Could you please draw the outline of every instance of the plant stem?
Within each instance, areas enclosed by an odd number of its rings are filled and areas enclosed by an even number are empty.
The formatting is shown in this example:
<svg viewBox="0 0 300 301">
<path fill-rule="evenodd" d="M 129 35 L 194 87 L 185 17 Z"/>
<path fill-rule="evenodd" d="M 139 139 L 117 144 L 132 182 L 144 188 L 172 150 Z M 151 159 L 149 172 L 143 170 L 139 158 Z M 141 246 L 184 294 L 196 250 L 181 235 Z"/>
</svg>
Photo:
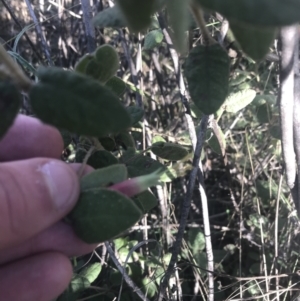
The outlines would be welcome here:
<svg viewBox="0 0 300 301">
<path fill-rule="evenodd" d="M 46 41 L 45 37 L 43 33 L 39 22 L 38 21 L 33 9 L 30 1 L 29 0 L 25 0 L 27 6 L 29 11 L 29 13 L 34 23 L 36 28 L 37 36 L 40 38 L 42 46 L 44 49 L 45 55 L 50 66 L 53 66 L 53 62 L 51 58 L 50 49 Z"/>
<path fill-rule="evenodd" d="M 207 45 L 211 45 L 216 43 L 216 42 L 212 37 L 207 29 L 205 19 L 204 21 L 203 13 L 200 7 L 193 1 L 192 1 L 190 5 L 190 8 L 194 16 L 194 18 L 196 22 L 200 29 L 203 36 L 204 42 Z"/>
<path fill-rule="evenodd" d="M 89 53 L 91 53 L 95 51 L 96 47 L 95 35 L 95 31 L 94 26 L 93 26 L 91 21 L 93 16 L 92 15 L 92 10 L 90 4 L 90 0 L 81 0 L 81 6 L 83 14 L 83 19 L 85 27 L 85 32 L 87 40 L 87 48 Z"/>
<path fill-rule="evenodd" d="M 132 288 L 133 292 L 134 292 L 139 296 L 141 300 L 146 301 L 150 301 L 136 285 L 129 276 L 126 272 L 125 269 L 118 260 L 109 242 L 105 242 L 105 245 L 110 256 L 115 265 L 122 275 L 122 276 L 129 287 Z"/>
<path fill-rule="evenodd" d="M 180 223 L 173 248 L 171 259 L 164 277 L 161 286 L 158 298 L 159 301 L 162 301 L 165 296 L 166 288 L 168 287 L 168 283 L 171 276 L 174 272 L 174 268 L 179 254 L 184 233 L 191 204 L 191 198 L 192 200 L 196 180 L 199 169 L 199 165 L 201 154 L 202 149 L 205 139 L 205 135 L 207 127 L 209 116 L 204 115 L 200 123 L 200 129 L 197 136 L 197 142 L 194 154 L 193 163 L 193 168 L 190 174 L 189 179 L 188 187 L 184 201 L 182 205 L 181 212 L 181 216 Z M 210 290 L 212 285 L 209 285 Z"/>
</svg>

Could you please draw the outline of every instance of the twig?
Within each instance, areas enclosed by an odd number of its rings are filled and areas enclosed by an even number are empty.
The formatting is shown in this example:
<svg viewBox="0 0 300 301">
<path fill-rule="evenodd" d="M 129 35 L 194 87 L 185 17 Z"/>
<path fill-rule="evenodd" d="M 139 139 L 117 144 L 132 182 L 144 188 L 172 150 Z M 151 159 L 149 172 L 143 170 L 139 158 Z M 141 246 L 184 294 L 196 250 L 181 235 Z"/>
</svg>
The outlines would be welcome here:
<svg viewBox="0 0 300 301">
<path fill-rule="evenodd" d="M 174 267 L 177 261 L 178 254 L 179 254 L 182 241 L 189 212 L 197 175 L 199 169 L 199 165 L 201 154 L 202 148 L 205 140 L 205 136 L 208 120 L 208 116 L 204 115 L 201 121 L 200 125 L 200 129 L 197 136 L 197 141 L 193 161 L 193 168 L 190 174 L 189 179 L 188 187 L 187 189 L 186 196 L 182 205 L 181 212 L 180 225 L 177 233 L 176 240 L 173 246 L 172 256 L 166 272 L 163 279 L 159 293 L 158 300 L 161 301 L 164 297 L 169 280 L 171 276 L 174 271 Z"/>
<path fill-rule="evenodd" d="M 129 66 L 132 82 L 134 85 L 134 86 L 138 88 L 139 87 L 138 82 L 137 72 L 133 62 L 131 56 L 125 37 L 122 31 L 123 30 L 118 30 L 121 40 L 122 45 L 124 52 L 126 58 Z M 140 94 L 139 93 L 135 93 L 136 97 L 136 105 L 142 108 L 143 106 L 142 98 Z"/>
<path fill-rule="evenodd" d="M 123 267 L 118 260 L 109 242 L 105 242 L 105 245 L 110 256 L 117 268 L 119 270 L 128 286 L 139 296 L 141 300 L 146 301 L 150 301 L 143 293 L 135 284 L 128 275 Z"/>
<path fill-rule="evenodd" d="M 25 0 L 27 6 L 29 11 L 29 13 L 35 25 L 37 35 L 40 39 L 49 65 L 53 66 L 53 62 L 51 58 L 50 50 L 48 46 L 46 41 L 39 23 L 34 12 L 33 8 L 32 8 L 30 0 Z"/>
<path fill-rule="evenodd" d="M 278 231 L 279 213 L 279 205 L 281 192 L 282 182 L 283 177 L 281 174 L 280 178 L 277 195 L 276 206 L 275 222 L 274 233 L 274 238 L 275 256 L 275 276 L 279 276 L 278 275 L 278 258 L 279 254 L 278 249 L 279 244 L 278 243 Z M 279 291 L 279 278 L 277 277 L 275 287 L 276 287 L 276 291 Z M 277 293 L 277 300 L 279 300 L 279 293 Z"/>
<path fill-rule="evenodd" d="M 95 35 L 95 31 L 94 26 L 93 26 L 91 21 L 93 16 L 92 15 L 92 11 L 90 5 L 90 0 L 81 0 L 81 6 L 83 14 L 83 19 L 85 27 L 85 31 L 87 40 L 87 48 L 89 53 L 92 53 L 96 48 Z"/>
<path fill-rule="evenodd" d="M 281 45 L 280 70 L 280 83 L 281 81 L 279 101 L 280 99 L 280 115 L 282 139 L 281 138 L 283 156 L 286 173 L 287 183 L 292 192 L 295 186 L 296 172 L 294 147 L 293 142 L 294 137 L 293 130 L 293 121 L 294 91 L 294 56 L 296 44 L 296 39 L 298 27 L 294 25 L 292 26 L 281 28 L 281 37 L 280 35 Z M 298 210 L 298 201 L 292 193 L 295 204 Z"/>
<path fill-rule="evenodd" d="M 198 168 L 198 172 L 199 188 L 201 200 L 204 231 L 205 241 L 205 247 L 207 259 L 207 270 L 211 271 L 207 274 L 208 280 L 208 301 L 214 301 L 214 261 L 212 244 L 211 240 L 211 236 L 209 216 L 208 205 L 206 193 L 204 187 L 204 178 L 202 168 Z M 201 162 L 199 162 L 200 164 L 201 166 Z M 205 131 L 204 134 L 205 136 Z"/>
<path fill-rule="evenodd" d="M 194 123 L 190 114 L 188 113 L 190 112 L 189 105 L 187 99 L 188 93 L 185 86 L 182 74 L 179 63 L 179 57 L 175 49 L 174 49 L 172 41 L 170 36 L 167 30 L 165 22 L 161 12 L 158 16 L 158 18 L 159 24 L 161 28 L 165 39 L 167 43 L 170 54 L 173 62 L 174 68 L 176 75 L 177 83 L 179 87 L 180 90 L 181 100 L 184 106 L 187 110 L 185 114 L 185 116 L 187 123 L 189 135 L 192 142 L 193 147 L 194 151 L 196 147 L 196 141 L 197 141 L 195 128 Z"/>
<path fill-rule="evenodd" d="M 190 7 L 193 14 L 195 20 L 200 29 L 203 36 L 203 40 L 205 45 L 211 45 L 216 43 L 217 42 L 213 39 L 206 26 L 206 23 L 204 19 L 202 10 L 199 6 L 195 1 L 191 1 Z"/>
<path fill-rule="evenodd" d="M 295 24 L 295 29 L 296 31 L 294 43 L 295 43 L 294 58 L 294 100 L 293 129 L 294 145 L 294 149 L 296 156 L 296 165 L 297 171 L 295 183 L 294 201 L 297 209 L 298 216 L 300 216 L 300 178 L 299 174 L 300 170 L 300 85 L 299 62 L 299 26 Z"/>
</svg>

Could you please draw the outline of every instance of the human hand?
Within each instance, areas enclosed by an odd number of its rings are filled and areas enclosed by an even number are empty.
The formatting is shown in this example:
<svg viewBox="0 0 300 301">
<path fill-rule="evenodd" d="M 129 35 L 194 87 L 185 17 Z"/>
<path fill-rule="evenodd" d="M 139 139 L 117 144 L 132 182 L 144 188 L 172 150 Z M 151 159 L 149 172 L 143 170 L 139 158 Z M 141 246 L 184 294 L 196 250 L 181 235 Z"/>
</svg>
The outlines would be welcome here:
<svg viewBox="0 0 300 301">
<path fill-rule="evenodd" d="M 79 195 L 79 182 L 76 172 L 81 166 L 77 164 L 68 165 L 59 160 L 63 147 L 63 143 L 59 132 L 54 128 L 43 124 L 36 119 L 20 115 L 0 143 L 0 283 L 1 299 L 5 300 L 32 301 L 49 301 L 58 296 L 67 286 L 72 276 L 72 267 L 68 257 L 85 254 L 92 251 L 95 245 L 89 245 L 81 241 L 73 232 L 70 226 L 60 220 L 74 207 Z M 88 166 L 84 172 L 90 171 Z"/>
</svg>

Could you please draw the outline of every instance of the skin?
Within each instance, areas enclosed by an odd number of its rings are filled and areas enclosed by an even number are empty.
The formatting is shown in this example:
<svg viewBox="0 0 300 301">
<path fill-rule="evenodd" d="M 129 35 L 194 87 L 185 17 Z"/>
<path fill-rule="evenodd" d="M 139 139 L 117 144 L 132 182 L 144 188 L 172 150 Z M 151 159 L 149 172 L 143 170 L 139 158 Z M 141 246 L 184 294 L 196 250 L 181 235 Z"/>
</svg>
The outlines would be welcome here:
<svg viewBox="0 0 300 301">
<path fill-rule="evenodd" d="M 63 147 L 63 142 L 60 134 L 55 128 L 48 126 L 33 118 L 19 115 L 13 125 L 0 142 L 0 277 L 1 299 L 6 300 L 31 301 L 50 301 L 57 297 L 67 287 L 72 276 L 72 268 L 69 257 L 82 255 L 90 252 L 97 246 L 84 243 L 75 235 L 70 226 L 61 221 L 75 205 L 79 195 L 79 180 L 77 174 L 80 164 L 68 165 L 59 160 Z M 90 172 L 92 168 L 86 167 L 84 173 Z"/>
</svg>

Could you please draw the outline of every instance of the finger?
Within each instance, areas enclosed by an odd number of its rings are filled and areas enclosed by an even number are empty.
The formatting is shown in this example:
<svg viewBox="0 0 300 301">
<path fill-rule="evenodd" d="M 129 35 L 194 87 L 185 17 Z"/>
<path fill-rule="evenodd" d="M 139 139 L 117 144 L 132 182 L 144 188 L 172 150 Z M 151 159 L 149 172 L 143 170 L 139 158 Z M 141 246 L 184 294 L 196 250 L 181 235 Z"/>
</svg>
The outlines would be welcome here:
<svg viewBox="0 0 300 301">
<path fill-rule="evenodd" d="M 0 249 L 4 249 L 20 243 L 36 235 L 61 219 L 74 207 L 79 195 L 79 182 L 77 174 L 65 163 L 58 160 L 37 158 L 33 159 L 0 164 L 0 212 L 1 216 L 0 221 Z"/>
<path fill-rule="evenodd" d="M 97 245 L 93 244 L 93 245 L 85 243 L 78 238 L 71 227 L 71 226 L 61 221 L 49 228 L 28 240 L 22 243 L 17 246 L 4 250 L 0 250 L 0 265 L 6 263 L 17 260 L 34 255 L 38 253 L 47 252 L 58 252 L 63 254 L 69 257 L 79 256 L 90 253 L 95 249 Z"/>
<path fill-rule="evenodd" d="M 0 161 L 8 161 L 19 160 L 36 157 L 60 158 L 63 148 L 63 143 L 62 138 L 58 130 L 53 127 L 41 123 L 38 119 L 19 114 L 13 125 L 6 134 L 2 140 L 0 140 Z"/>
<path fill-rule="evenodd" d="M 44 253 L 39 255 L 27 258 L 5 266 L 0 269 L 0 283 L 1 299 L 6 300 L 31 301 L 33 300 L 44 301 L 52 300 L 62 293 L 67 286 L 72 276 L 72 267 L 68 258 L 58 253 Z"/>
</svg>

